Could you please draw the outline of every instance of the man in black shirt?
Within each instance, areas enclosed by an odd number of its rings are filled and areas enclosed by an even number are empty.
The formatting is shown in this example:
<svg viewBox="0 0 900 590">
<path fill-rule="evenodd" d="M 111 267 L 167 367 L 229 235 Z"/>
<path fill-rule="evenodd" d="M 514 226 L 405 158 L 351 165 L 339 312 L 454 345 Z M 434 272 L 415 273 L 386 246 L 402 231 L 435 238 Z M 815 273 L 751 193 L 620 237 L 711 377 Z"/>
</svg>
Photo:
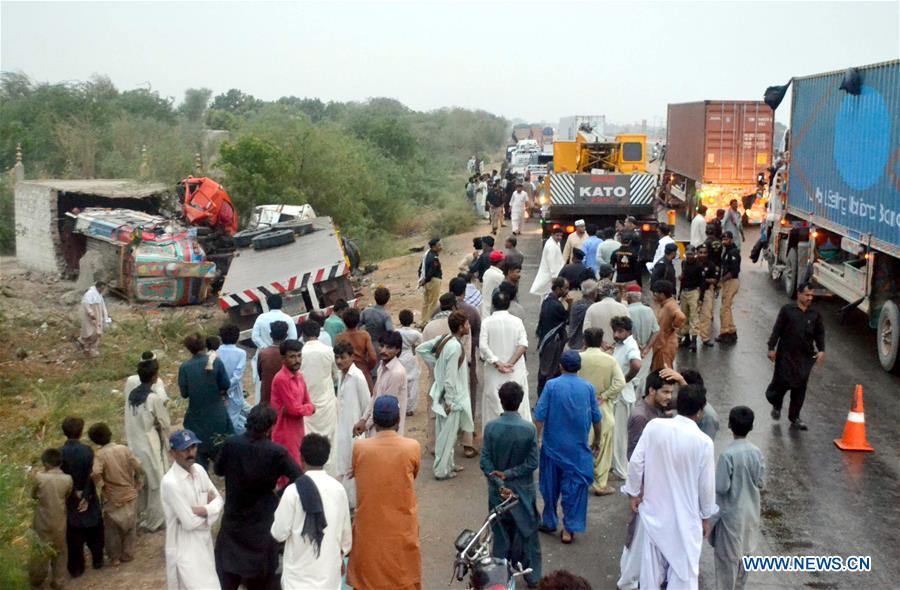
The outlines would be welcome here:
<svg viewBox="0 0 900 590">
<path fill-rule="evenodd" d="M 708 259 L 717 267 L 721 268 L 722 244 L 721 239 L 715 235 L 715 228 L 708 225 L 706 230 L 707 238 L 705 244 L 708 250 Z"/>
<path fill-rule="evenodd" d="M 501 222 L 504 209 L 504 193 L 499 184 L 495 184 L 488 192 L 486 199 L 489 209 L 491 227 L 493 235 L 497 235 Z"/>
<path fill-rule="evenodd" d="M 722 297 L 720 313 L 720 334 L 716 341 L 724 343 L 734 343 L 737 339 L 736 327 L 733 321 L 732 307 L 734 298 L 740 287 L 739 275 L 740 271 L 741 254 L 738 246 L 734 243 L 733 236 L 729 230 L 723 233 L 722 243 L 723 247 L 721 270 L 721 289 Z"/>
<path fill-rule="evenodd" d="M 479 257 L 475 259 L 469 267 L 469 271 L 477 276 L 479 281 L 482 281 L 484 274 L 491 265 L 490 260 L 490 255 L 493 251 L 495 242 L 494 237 L 490 236 L 485 236 L 481 239 L 482 245 L 482 251 Z"/>
<path fill-rule="evenodd" d="M 700 297 L 703 284 L 702 273 L 703 267 L 696 255 L 696 249 L 692 246 L 688 246 L 685 251 L 686 260 L 682 262 L 682 272 L 680 278 L 680 306 L 687 319 L 685 323 L 679 331 L 679 335 L 682 337 L 681 346 L 688 346 L 691 352 L 697 352 L 697 337 L 699 333 L 700 305 Z"/>
<path fill-rule="evenodd" d="M 225 442 L 215 463 L 215 472 L 225 478 L 226 491 L 224 512 L 220 531 L 216 540 L 215 553 L 217 572 L 223 590 L 236 590 L 243 582 L 248 590 L 274 590 L 280 586 L 276 571 L 278 564 L 278 545 L 270 533 L 279 499 L 274 490 L 279 479 L 289 484 L 302 475 L 302 471 L 283 446 L 269 440 L 277 417 L 276 411 L 269 406 L 259 405 L 250 410 L 244 434 L 230 436 Z"/>
<path fill-rule="evenodd" d="M 789 389 L 791 393 L 788 415 L 792 428 L 807 431 L 807 426 L 799 417 L 804 402 L 809 375 L 814 365 L 824 360 L 825 336 L 822 316 L 815 310 L 810 308 L 813 298 L 813 288 L 806 282 L 798 286 L 796 302 L 784 305 L 780 310 L 768 342 L 768 357 L 775 364 L 773 377 L 766 391 L 766 397 L 773 407 L 771 415 L 774 420 L 780 419 L 783 400 Z"/>
<path fill-rule="evenodd" d="M 611 260 L 616 269 L 616 283 L 622 283 L 636 282 L 640 286 L 642 282 L 642 270 L 639 260 L 639 240 L 633 232 L 626 232 L 627 237 L 623 236 L 623 245 L 613 253 Z"/>
<path fill-rule="evenodd" d="M 61 470 L 73 478 L 73 490 L 66 503 L 67 513 L 66 541 L 67 547 L 67 568 L 73 579 L 81 576 L 85 570 L 84 545 L 87 544 L 91 554 L 94 569 L 100 569 L 103 565 L 104 533 L 100 506 L 94 483 L 91 477 L 94 453 L 91 447 L 80 442 L 84 424 L 83 419 L 76 417 L 66 417 L 61 426 L 67 440 L 60 449 L 62 456 Z"/>
<path fill-rule="evenodd" d="M 567 339 L 566 326 L 568 318 L 568 311 L 566 304 L 571 304 L 568 281 L 562 277 L 556 277 L 551 283 L 551 291 L 542 303 L 537 329 L 539 362 L 538 387 L 539 396 L 546 381 L 559 375 L 559 360 Z"/>
<path fill-rule="evenodd" d="M 574 248 L 572 254 L 572 262 L 564 266 L 560 271 L 558 275 L 560 277 L 566 278 L 569 284 L 571 290 L 581 290 L 581 283 L 585 280 L 595 278 L 594 272 L 583 263 L 586 254 L 579 248 Z"/>
<path fill-rule="evenodd" d="M 720 271 L 718 266 L 710 259 L 708 254 L 709 250 L 707 244 L 703 244 L 697 249 L 698 259 L 701 265 L 701 292 L 700 296 L 701 304 L 700 311 L 699 334 L 704 346 L 710 347 L 714 346 L 710 336 L 710 330 L 712 325 L 715 302 L 717 296 Z"/>
<path fill-rule="evenodd" d="M 664 251 L 664 256 L 658 260 L 652 269 L 650 282 L 651 290 L 655 282 L 661 280 L 669 281 L 672 285 L 676 285 L 676 275 L 673 261 L 677 254 L 677 245 L 674 243 L 665 244 Z"/>
<path fill-rule="evenodd" d="M 429 250 L 423 260 L 420 270 L 419 286 L 424 288 L 424 298 L 421 319 L 423 325 L 429 321 L 433 313 L 437 308 L 441 289 L 442 271 L 439 255 L 442 249 L 442 243 L 440 238 L 436 237 L 429 240 Z"/>
</svg>

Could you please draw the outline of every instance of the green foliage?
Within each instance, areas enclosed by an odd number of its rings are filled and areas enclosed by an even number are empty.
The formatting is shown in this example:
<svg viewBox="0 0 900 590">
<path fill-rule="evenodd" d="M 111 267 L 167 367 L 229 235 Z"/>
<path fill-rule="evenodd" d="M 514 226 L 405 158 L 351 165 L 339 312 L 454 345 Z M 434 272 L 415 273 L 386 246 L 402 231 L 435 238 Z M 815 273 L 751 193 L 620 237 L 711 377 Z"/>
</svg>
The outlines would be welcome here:
<svg viewBox="0 0 900 590">
<path fill-rule="evenodd" d="M 177 110 L 171 100 L 150 89 L 117 90 L 107 78 L 97 76 L 88 81 L 55 84 L 35 83 L 21 73 L 3 73 L 0 79 L 0 158 L 6 168 L 14 163 L 16 142 L 22 142 L 27 177 L 136 177 L 143 171 L 148 179 L 173 184 L 192 172 L 194 153 L 203 151 L 205 128 L 230 130 L 231 138 L 220 146 L 220 158 L 211 174 L 221 177 L 244 220 L 255 205 L 270 203 L 311 204 L 319 214 L 332 216 L 345 234 L 358 241 L 367 260 L 390 251 L 395 237 L 428 228 L 443 234 L 465 229 L 471 221 L 461 196 L 462 181 L 454 177 L 473 153 L 488 159 L 505 141 L 509 123 L 486 112 L 455 108 L 426 112 L 413 111 L 395 99 L 376 98 L 363 102 L 341 103 L 289 96 L 268 103 L 234 88 L 213 98 L 206 88 L 189 88 Z M 7 253 L 14 241 L 11 191 L 0 186 L 0 249 Z"/>
<path fill-rule="evenodd" d="M 212 95 L 212 90 L 205 88 L 188 88 L 185 92 L 184 100 L 178 108 L 178 112 L 182 115 L 189 121 L 194 123 L 202 121 L 204 117 Z"/>
<path fill-rule="evenodd" d="M 0 180 L 0 254 L 8 254 L 13 252 L 15 247 L 14 204 L 14 180 L 12 176 L 8 175 L 4 175 Z"/>
</svg>

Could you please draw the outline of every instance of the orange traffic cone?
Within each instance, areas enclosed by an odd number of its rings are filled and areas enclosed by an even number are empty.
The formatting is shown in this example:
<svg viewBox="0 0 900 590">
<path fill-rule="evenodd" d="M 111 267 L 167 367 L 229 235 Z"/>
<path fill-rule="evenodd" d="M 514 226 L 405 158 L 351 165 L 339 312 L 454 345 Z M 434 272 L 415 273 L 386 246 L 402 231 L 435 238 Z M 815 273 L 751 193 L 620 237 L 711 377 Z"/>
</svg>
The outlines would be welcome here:
<svg viewBox="0 0 900 590">
<path fill-rule="evenodd" d="M 861 385 L 857 384 L 854 391 L 854 397 L 853 404 L 847 418 L 842 438 L 834 440 L 835 445 L 839 448 L 846 451 L 858 451 L 873 452 L 874 448 L 870 446 L 866 438 L 863 398 L 863 389 Z"/>
</svg>

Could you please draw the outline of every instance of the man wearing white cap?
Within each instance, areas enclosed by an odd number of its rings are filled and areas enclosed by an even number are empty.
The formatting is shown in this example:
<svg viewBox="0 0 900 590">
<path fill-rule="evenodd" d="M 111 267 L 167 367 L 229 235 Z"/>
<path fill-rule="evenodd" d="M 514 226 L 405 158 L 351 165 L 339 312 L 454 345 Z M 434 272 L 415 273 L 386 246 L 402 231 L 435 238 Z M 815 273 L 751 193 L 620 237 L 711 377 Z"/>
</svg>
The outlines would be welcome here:
<svg viewBox="0 0 900 590">
<path fill-rule="evenodd" d="M 563 253 L 563 257 L 566 264 L 571 263 L 573 250 L 576 248 L 582 249 L 583 242 L 589 237 L 586 232 L 585 226 L 585 222 L 582 218 L 574 222 L 575 232 L 569 235 L 566 241 Z"/>
</svg>

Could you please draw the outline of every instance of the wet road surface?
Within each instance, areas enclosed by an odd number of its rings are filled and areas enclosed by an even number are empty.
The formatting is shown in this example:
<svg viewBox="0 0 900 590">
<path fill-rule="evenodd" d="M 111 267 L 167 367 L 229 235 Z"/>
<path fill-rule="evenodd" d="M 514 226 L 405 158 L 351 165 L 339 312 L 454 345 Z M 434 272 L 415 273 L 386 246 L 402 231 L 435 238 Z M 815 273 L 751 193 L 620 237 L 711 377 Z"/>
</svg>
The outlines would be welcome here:
<svg viewBox="0 0 900 590">
<path fill-rule="evenodd" d="M 824 315 L 826 330 L 826 360 L 813 370 L 802 415 L 810 430 L 802 433 L 788 428 L 785 406 L 781 422 L 772 421 L 764 394 L 773 369 L 766 356 L 766 343 L 779 308 L 789 301 L 777 284 L 770 280 L 763 265 L 753 265 L 746 256 L 758 233 L 748 229 L 739 291 L 734 308 L 739 337 L 735 345 L 702 349 L 696 353 L 679 351 L 677 368 L 697 368 L 705 378 L 709 400 L 718 412 L 722 424 L 715 443 L 717 456 L 732 441 L 726 418 L 734 405 L 749 405 L 757 416 L 749 439 L 763 451 L 767 466 L 766 489 L 762 496 L 763 538 L 755 554 L 871 556 L 871 573 L 750 573 L 747 588 L 896 588 L 900 579 L 900 508 L 900 428 L 900 379 L 881 370 L 875 351 L 874 336 L 863 313 L 853 312 L 840 326 L 836 312 L 844 303 L 819 299 L 814 303 Z M 466 468 L 455 480 L 440 482 L 433 480 L 430 455 L 426 455 L 417 483 L 422 546 L 423 588 L 431 589 L 447 587 L 454 555 L 453 540 L 463 528 L 477 529 L 487 512 L 486 484 L 475 459 L 464 459 L 458 450 L 458 463 Z M 563 546 L 557 537 L 541 536 L 544 574 L 563 568 L 588 578 L 595 589 L 615 588 L 628 510 L 628 500 L 622 495 L 589 498 L 588 530 L 571 545 Z M 528 360 L 532 405 L 535 401 L 537 364 L 534 337 L 540 302 L 527 292 L 536 271 L 542 245 L 535 223 L 529 223 L 518 244 L 525 256 L 520 299 L 529 316 L 526 325 L 531 342 Z M 876 453 L 844 453 L 831 442 L 841 435 L 856 383 L 864 385 L 868 439 Z M 712 548 L 705 544 L 701 561 L 700 588 L 715 588 Z M 610 484 L 618 487 L 622 482 L 613 479 Z M 454 582 L 455 589 L 465 584 Z"/>
</svg>

